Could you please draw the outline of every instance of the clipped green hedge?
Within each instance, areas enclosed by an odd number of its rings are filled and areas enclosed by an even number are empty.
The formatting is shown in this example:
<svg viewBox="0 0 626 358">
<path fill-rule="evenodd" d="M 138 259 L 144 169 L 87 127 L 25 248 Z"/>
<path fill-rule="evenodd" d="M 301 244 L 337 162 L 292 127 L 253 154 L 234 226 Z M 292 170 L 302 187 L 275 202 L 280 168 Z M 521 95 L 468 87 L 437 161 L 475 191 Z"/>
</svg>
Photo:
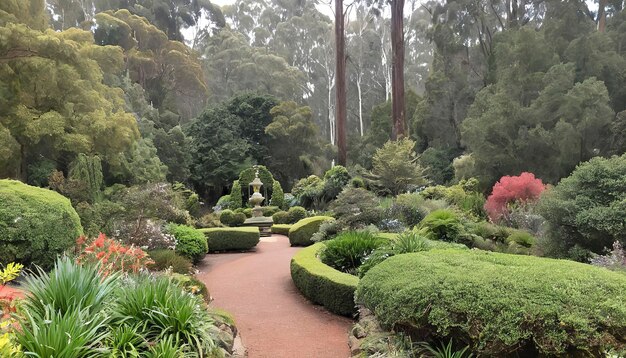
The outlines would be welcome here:
<svg viewBox="0 0 626 358">
<path fill-rule="evenodd" d="M 318 258 L 319 252 L 325 247 L 324 243 L 318 243 L 301 250 L 291 259 L 291 276 L 295 285 L 305 297 L 315 303 L 322 305 L 331 312 L 347 316 L 351 316 L 356 312 L 354 300 L 354 293 L 359 281 L 358 277 L 341 272 L 330 267 L 322 263 Z"/>
<path fill-rule="evenodd" d="M 68 199 L 53 191 L 27 185 L 18 181 L 10 180 L 0 180 L 0 263 L 5 264 L 12 262 L 18 262 L 28 266 L 32 264 L 38 265 L 45 270 L 51 269 L 59 254 L 74 246 L 76 239 L 83 234 L 80 219 Z"/>
<path fill-rule="evenodd" d="M 210 252 L 235 250 L 239 251 L 248 250 L 256 246 L 260 240 L 260 233 L 258 227 L 239 227 L 237 228 L 213 228 L 199 229 L 207 238 L 208 246 Z"/>
<path fill-rule="evenodd" d="M 472 250 L 435 250 L 424 252 L 394 256 L 371 269 L 361 280 L 356 293 L 357 301 L 372 310 L 383 325 L 423 338 L 427 337 L 446 341 L 450 339 L 470 345 L 472 350 L 480 356 L 563 356 L 604 356 L 605 351 L 626 349 L 626 275 L 576 262 Z"/>
<path fill-rule="evenodd" d="M 288 236 L 289 232 L 289 231 L 293 225 L 285 224 L 274 224 L 271 228 L 271 232 L 274 234 L 278 234 Z"/>
<path fill-rule="evenodd" d="M 313 216 L 315 217 L 306 218 L 299 221 L 290 228 L 288 235 L 291 246 L 307 246 L 313 244 L 311 237 L 318 231 L 321 224 L 326 221 L 330 220 L 334 220 L 334 218 L 327 216 Z"/>
</svg>

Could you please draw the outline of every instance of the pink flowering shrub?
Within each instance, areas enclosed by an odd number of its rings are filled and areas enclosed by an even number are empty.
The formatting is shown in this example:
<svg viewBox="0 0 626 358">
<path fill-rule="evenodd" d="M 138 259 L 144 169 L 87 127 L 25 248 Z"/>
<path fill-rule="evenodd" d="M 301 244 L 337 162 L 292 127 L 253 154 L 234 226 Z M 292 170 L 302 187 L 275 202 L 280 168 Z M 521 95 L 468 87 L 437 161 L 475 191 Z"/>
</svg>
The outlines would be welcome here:
<svg viewBox="0 0 626 358">
<path fill-rule="evenodd" d="M 105 234 L 100 233 L 96 239 L 86 245 L 86 239 L 83 235 L 77 239 L 77 247 L 79 255 L 76 261 L 80 264 L 87 263 L 100 263 L 100 272 L 105 276 L 116 271 L 137 273 L 140 269 L 145 269 L 147 265 L 154 263 L 145 251 L 133 245 L 128 247 L 115 240 L 107 238 Z"/>
<path fill-rule="evenodd" d="M 510 205 L 523 205 L 529 203 L 535 202 L 546 188 L 541 179 L 536 178 L 532 173 L 524 172 L 517 176 L 504 176 L 494 185 L 491 195 L 488 197 L 484 207 L 488 215 L 492 222 L 498 222 L 510 212 Z"/>
</svg>

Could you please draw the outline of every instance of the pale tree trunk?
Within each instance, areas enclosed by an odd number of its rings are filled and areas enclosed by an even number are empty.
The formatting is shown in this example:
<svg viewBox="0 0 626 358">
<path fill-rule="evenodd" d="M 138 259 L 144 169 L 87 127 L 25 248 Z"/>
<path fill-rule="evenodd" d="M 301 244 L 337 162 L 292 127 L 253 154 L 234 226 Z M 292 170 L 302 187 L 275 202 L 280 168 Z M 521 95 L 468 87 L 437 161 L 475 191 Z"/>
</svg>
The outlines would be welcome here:
<svg viewBox="0 0 626 358">
<path fill-rule="evenodd" d="M 338 164 L 346 167 L 347 157 L 346 119 L 347 121 L 346 80 L 345 34 L 344 25 L 345 21 L 343 7 L 343 0 L 335 0 L 335 18 L 336 62 L 335 80 L 336 100 L 335 106 L 336 110 L 337 141 L 338 149 Z"/>
<path fill-rule="evenodd" d="M 600 32 L 604 32 L 606 27 L 606 12 L 607 0 L 600 0 L 599 2 L 598 15 L 598 21 L 597 19 L 598 25 L 598 31 Z"/>
<path fill-rule="evenodd" d="M 362 101 L 363 103 L 362 94 L 362 84 L 361 86 L 362 78 L 362 73 L 358 73 L 360 74 L 357 74 L 357 83 L 356 81 L 358 97 L 359 117 L 359 122 L 360 136 L 362 137 L 364 136 L 364 132 L 363 111 L 363 106 Z"/>
<path fill-rule="evenodd" d="M 385 100 L 388 101 L 391 96 L 391 84 L 392 80 L 390 63 L 387 52 L 387 42 L 385 38 L 385 33 L 384 28 L 381 32 L 381 38 L 380 36 L 381 44 L 381 63 L 383 70 L 383 75 L 385 82 Z"/>
<path fill-rule="evenodd" d="M 334 108 L 332 104 L 332 90 L 334 87 L 334 81 L 333 77 L 329 73 L 327 77 L 328 81 L 328 109 L 329 127 L 330 141 L 332 145 L 336 145 L 335 128 L 336 130 L 335 112 Z"/>
<path fill-rule="evenodd" d="M 393 0 L 391 4 L 392 12 L 391 17 L 392 59 L 392 118 L 393 122 L 392 135 L 392 139 L 396 140 L 407 136 L 407 128 L 405 114 L 404 74 L 404 45 L 403 18 L 404 0 Z"/>
</svg>

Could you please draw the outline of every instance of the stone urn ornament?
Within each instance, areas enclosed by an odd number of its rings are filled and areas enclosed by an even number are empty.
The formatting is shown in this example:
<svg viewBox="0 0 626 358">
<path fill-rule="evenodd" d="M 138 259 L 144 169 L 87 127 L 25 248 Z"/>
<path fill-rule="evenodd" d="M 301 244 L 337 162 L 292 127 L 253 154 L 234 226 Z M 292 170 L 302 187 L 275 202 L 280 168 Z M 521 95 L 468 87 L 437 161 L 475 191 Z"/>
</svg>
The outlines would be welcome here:
<svg viewBox="0 0 626 358">
<path fill-rule="evenodd" d="M 244 226 L 255 226 L 259 228 L 261 236 L 271 236 L 271 226 L 273 225 L 273 221 L 272 217 L 263 217 L 263 210 L 261 205 L 265 199 L 260 192 L 261 189 L 264 184 L 259 177 L 259 170 L 255 165 L 255 177 L 253 181 L 248 184 L 253 188 L 253 193 L 249 199 L 249 203 L 253 205 L 252 212 L 252 217 L 248 219 L 244 222 Z"/>
</svg>

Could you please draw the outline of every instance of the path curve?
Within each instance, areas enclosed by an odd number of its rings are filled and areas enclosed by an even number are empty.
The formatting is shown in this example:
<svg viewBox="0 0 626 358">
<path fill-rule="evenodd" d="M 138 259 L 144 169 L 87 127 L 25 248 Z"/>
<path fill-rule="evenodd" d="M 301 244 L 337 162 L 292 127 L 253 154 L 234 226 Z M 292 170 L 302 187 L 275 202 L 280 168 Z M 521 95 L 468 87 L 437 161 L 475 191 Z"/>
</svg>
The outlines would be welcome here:
<svg viewBox="0 0 626 358">
<path fill-rule="evenodd" d="M 302 296 L 292 282 L 290 274 L 290 260 L 300 248 L 292 248 L 285 236 L 274 234 L 271 238 L 262 238 L 255 252 L 241 253 L 208 254 L 200 264 L 197 277 L 206 284 L 211 295 L 214 299 L 213 305 L 226 310 L 233 314 L 249 358 L 346 358 L 350 356 L 348 344 L 348 332 L 353 322 L 347 318 L 338 316 L 328 312 L 320 306 L 313 305 Z"/>
</svg>

